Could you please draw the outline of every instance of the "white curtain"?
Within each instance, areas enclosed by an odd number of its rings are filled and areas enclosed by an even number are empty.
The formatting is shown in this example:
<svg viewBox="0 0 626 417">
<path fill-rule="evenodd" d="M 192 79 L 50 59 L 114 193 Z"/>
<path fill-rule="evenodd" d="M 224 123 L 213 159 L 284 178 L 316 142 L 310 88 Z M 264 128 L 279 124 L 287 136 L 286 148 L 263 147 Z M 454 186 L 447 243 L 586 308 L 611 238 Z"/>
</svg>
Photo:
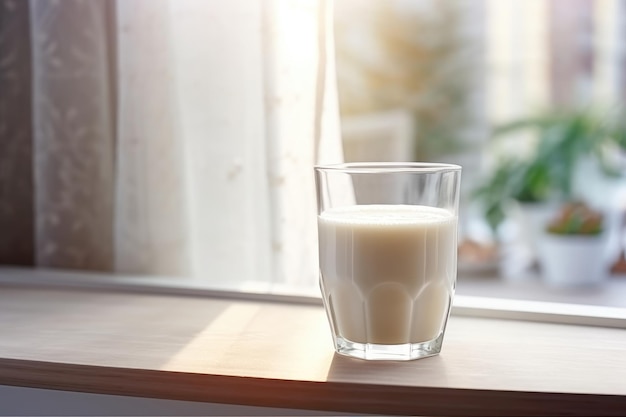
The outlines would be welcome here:
<svg viewBox="0 0 626 417">
<path fill-rule="evenodd" d="M 112 270 L 122 273 L 194 277 L 205 282 L 240 284 L 254 279 L 270 283 L 314 284 L 317 261 L 313 164 L 320 162 L 338 162 L 342 159 L 334 68 L 331 5 L 317 0 L 126 0 L 116 2 L 69 0 L 31 0 L 34 120 L 37 263 L 42 266 Z"/>
</svg>

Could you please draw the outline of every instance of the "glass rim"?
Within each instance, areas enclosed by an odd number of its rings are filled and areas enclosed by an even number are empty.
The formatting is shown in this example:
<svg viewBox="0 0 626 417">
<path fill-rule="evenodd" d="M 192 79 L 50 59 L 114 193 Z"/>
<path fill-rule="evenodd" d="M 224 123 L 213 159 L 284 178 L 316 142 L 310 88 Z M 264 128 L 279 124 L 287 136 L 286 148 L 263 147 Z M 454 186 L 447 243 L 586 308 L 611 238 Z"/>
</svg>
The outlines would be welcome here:
<svg viewBox="0 0 626 417">
<path fill-rule="evenodd" d="M 423 162 L 351 162 L 349 163 L 325 164 L 319 164 L 314 166 L 315 171 L 324 171 L 354 173 L 382 173 L 405 172 L 427 173 L 442 172 L 458 172 L 463 168 L 459 165 L 447 163 Z"/>
</svg>

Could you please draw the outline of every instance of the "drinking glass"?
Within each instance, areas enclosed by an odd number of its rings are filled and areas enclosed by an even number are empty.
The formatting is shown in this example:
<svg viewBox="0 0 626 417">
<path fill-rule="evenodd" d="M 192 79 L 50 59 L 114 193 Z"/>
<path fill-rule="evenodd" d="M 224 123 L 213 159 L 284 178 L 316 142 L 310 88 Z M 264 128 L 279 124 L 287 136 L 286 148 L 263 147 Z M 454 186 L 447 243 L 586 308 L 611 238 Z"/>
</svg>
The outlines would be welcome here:
<svg viewBox="0 0 626 417">
<path fill-rule="evenodd" d="M 364 359 L 383 360 L 410 360 L 435 355 L 440 352 L 455 289 L 457 272 L 457 237 L 458 209 L 461 167 L 457 165 L 437 163 L 347 163 L 335 165 L 320 165 L 315 167 L 318 209 L 320 287 L 336 350 L 340 354 Z"/>
</svg>

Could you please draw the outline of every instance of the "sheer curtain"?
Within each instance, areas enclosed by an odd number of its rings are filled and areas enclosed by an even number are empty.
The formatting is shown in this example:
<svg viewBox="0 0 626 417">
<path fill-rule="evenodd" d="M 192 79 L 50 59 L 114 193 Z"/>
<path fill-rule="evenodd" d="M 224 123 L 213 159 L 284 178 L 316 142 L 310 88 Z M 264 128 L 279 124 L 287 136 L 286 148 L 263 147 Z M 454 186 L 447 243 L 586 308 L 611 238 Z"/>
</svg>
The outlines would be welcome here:
<svg viewBox="0 0 626 417">
<path fill-rule="evenodd" d="M 39 266 L 193 278 L 214 283 L 241 283 L 252 279 L 275 283 L 302 284 L 315 282 L 316 264 L 315 198 L 312 167 L 315 163 L 341 161 L 330 3 L 313 0 L 237 0 L 225 2 L 205 0 L 31 0 L 28 8 L 30 42 L 22 42 L 19 49 L 31 48 L 29 87 L 31 118 L 25 118 L 23 141 L 32 143 L 32 149 L 13 150 L 4 145 L 0 158 L 2 165 L 25 152 L 33 179 L 26 185 L 33 202 L 17 218 L 32 218 L 32 230 L 0 218 L 0 222 L 21 231 L 0 236 L 0 249 L 7 247 L 2 263 L 12 263 L 9 239 L 32 233 L 32 264 Z M 1 207 L 10 206 L 16 193 L 5 186 L 16 180 L 17 171 L 0 177 Z M 15 61 L 4 30 L 0 36 L 0 62 Z M 0 132 L 1 142 L 17 141 L 5 132 Z"/>
</svg>

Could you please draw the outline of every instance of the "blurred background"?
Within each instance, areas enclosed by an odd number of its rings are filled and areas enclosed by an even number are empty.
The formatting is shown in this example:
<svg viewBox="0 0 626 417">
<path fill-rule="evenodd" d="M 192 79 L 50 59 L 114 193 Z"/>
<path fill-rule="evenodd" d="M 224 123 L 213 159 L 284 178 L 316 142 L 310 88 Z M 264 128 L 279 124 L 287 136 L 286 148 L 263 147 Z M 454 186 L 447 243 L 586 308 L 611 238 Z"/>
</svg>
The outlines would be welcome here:
<svg viewBox="0 0 626 417">
<path fill-rule="evenodd" d="M 459 290 L 479 295 L 499 291 L 523 298 L 546 293 L 604 297 L 599 287 L 618 282 L 625 270 L 622 251 L 626 190 L 625 168 L 626 124 L 623 109 L 626 96 L 626 0 L 391 0 L 372 2 L 342 0 L 336 1 L 335 22 L 338 86 L 342 124 L 343 145 L 346 160 L 443 161 L 463 165 L 463 190 L 459 260 Z"/>
<path fill-rule="evenodd" d="M 199 0 L 7 0 L 0 3 L 0 266 L 94 272 L 105 275 L 157 276 L 240 290 L 252 280 L 264 283 L 259 291 L 274 292 L 282 285 L 317 290 L 315 164 L 348 161 L 436 161 L 463 165 L 459 250 L 459 293 L 478 295 L 626 306 L 626 267 L 624 233 L 626 222 L 626 0 L 233 0 L 226 2 Z"/>
</svg>

